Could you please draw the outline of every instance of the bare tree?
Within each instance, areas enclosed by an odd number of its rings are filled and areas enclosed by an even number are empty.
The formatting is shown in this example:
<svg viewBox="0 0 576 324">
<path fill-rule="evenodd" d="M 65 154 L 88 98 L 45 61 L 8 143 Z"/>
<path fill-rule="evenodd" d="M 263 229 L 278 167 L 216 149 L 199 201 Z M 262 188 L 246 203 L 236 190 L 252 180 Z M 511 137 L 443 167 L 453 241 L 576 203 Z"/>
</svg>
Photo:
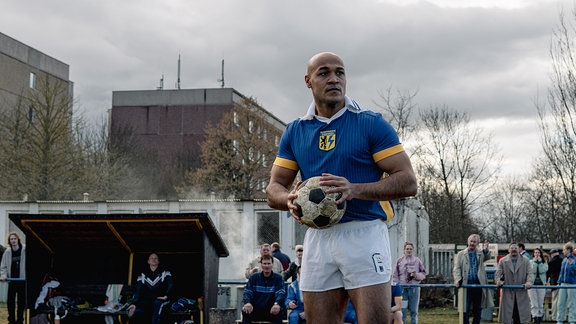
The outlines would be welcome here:
<svg viewBox="0 0 576 324">
<path fill-rule="evenodd" d="M 26 96 L 21 96 L 16 107 L 11 107 L 4 109 L 0 127 L 3 136 L 0 142 L 1 157 L 0 164 L 3 174 L 3 179 L 2 183 L 4 194 L 13 198 L 20 198 L 27 194 L 29 199 L 45 200 L 50 199 L 69 199 L 82 193 L 77 193 L 76 180 L 81 179 L 82 171 L 77 166 L 80 156 L 73 134 L 73 100 L 68 90 L 66 83 L 46 78 L 39 80 L 38 88 L 29 92 Z"/>
<path fill-rule="evenodd" d="M 534 241 L 531 233 L 533 229 L 526 224 L 530 218 L 530 209 L 529 202 L 530 193 L 526 183 L 517 178 L 508 178 L 494 188 L 490 199 L 486 205 L 484 223 L 486 227 L 484 229 L 484 237 L 493 242 L 504 242 L 523 241 L 532 242 Z"/>
<path fill-rule="evenodd" d="M 375 102 L 376 106 L 382 110 L 384 116 L 395 129 L 399 137 L 404 141 L 408 140 L 417 132 L 418 128 L 413 115 L 416 105 L 413 101 L 417 94 L 417 91 L 412 92 L 408 91 L 402 92 L 399 90 L 394 91 L 391 86 L 384 91 L 380 91 L 379 94 L 380 98 L 383 102 L 382 104 Z"/>
<path fill-rule="evenodd" d="M 559 227 L 558 234 L 555 239 L 564 241 L 573 238 L 573 234 L 576 230 L 576 225 L 572 219 L 576 213 L 576 55 L 574 48 L 576 12 L 572 11 L 572 22 L 568 22 L 562 11 L 560 15 L 559 27 L 555 30 L 550 50 L 552 61 L 551 87 L 548 89 L 547 104 L 537 104 L 543 154 L 543 158 L 536 163 L 536 168 L 535 180 L 541 184 L 546 183 L 553 184 L 545 196 L 554 197 L 559 208 L 549 215 L 549 221 Z M 546 170 L 545 175 L 541 170 Z"/>
<path fill-rule="evenodd" d="M 491 139 L 491 135 L 486 133 L 481 129 L 471 124 L 467 114 L 449 110 L 446 106 L 429 109 L 420 113 L 423 124 L 420 141 L 423 145 L 417 159 L 420 182 L 420 197 L 431 219 L 430 241 L 438 243 L 445 242 L 464 242 L 470 232 L 475 230 L 474 212 L 482 205 L 482 199 L 495 180 L 500 167 L 502 158 Z"/>
<path fill-rule="evenodd" d="M 136 150 L 138 146 L 132 129 L 116 130 L 114 139 L 111 138 L 107 122 L 103 121 L 99 126 L 92 128 L 82 123 L 76 126 L 76 135 L 83 154 L 83 165 L 84 175 L 82 183 L 83 192 L 88 192 L 92 200 L 117 199 L 140 199 L 148 197 L 149 192 L 143 178 L 136 173 L 135 162 L 139 160 Z"/>
<path fill-rule="evenodd" d="M 206 139 L 201 147 L 202 167 L 187 173 L 184 184 L 178 189 L 182 196 L 190 196 L 193 192 L 203 195 L 215 192 L 224 197 L 233 196 L 241 199 L 264 198 L 264 191 L 268 181 L 270 168 L 276 155 L 278 142 L 282 132 L 268 122 L 255 99 L 245 98 L 242 104 L 224 116 L 217 126 L 207 125 L 206 130 Z"/>
</svg>

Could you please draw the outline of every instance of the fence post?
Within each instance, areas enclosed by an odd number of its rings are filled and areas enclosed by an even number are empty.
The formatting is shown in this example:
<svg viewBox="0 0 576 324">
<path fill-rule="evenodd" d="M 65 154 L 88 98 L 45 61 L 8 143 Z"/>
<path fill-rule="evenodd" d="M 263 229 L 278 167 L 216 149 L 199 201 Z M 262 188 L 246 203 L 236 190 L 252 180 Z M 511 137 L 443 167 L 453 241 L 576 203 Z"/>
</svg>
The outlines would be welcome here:
<svg viewBox="0 0 576 324">
<path fill-rule="evenodd" d="M 465 287 L 464 289 L 461 285 L 457 290 L 458 298 L 458 307 L 459 319 L 459 323 L 464 323 L 464 313 L 466 301 Z"/>
</svg>

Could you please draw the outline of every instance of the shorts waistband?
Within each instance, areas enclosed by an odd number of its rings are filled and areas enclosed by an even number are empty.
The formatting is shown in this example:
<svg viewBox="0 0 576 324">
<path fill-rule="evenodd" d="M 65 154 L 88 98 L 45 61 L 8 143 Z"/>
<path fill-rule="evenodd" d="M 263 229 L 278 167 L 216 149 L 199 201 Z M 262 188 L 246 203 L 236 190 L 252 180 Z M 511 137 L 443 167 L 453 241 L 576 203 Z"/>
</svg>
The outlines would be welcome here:
<svg viewBox="0 0 576 324">
<path fill-rule="evenodd" d="M 384 219 L 373 219 L 375 220 L 353 221 L 343 223 L 339 223 L 327 228 L 322 229 L 318 229 L 310 228 L 310 230 L 319 231 L 325 233 L 327 232 L 342 231 L 359 229 L 363 228 L 377 226 L 380 224 L 384 224 Z"/>
</svg>

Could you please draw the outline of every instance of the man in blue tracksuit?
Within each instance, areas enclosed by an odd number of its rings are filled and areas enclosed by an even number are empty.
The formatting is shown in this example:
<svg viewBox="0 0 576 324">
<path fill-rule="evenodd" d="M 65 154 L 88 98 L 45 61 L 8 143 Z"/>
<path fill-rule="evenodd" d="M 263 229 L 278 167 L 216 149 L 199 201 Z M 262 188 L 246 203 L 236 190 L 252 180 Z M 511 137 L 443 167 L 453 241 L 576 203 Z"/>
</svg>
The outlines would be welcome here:
<svg viewBox="0 0 576 324">
<path fill-rule="evenodd" d="M 270 321 L 276 324 L 281 324 L 283 319 L 284 311 L 284 305 L 286 293 L 284 287 L 284 281 L 282 275 L 272 272 L 273 260 L 271 255 L 263 255 L 260 260 L 262 271 L 252 274 L 249 279 L 244 290 L 243 297 L 244 306 L 242 308 L 242 324 L 250 324 L 254 321 Z"/>
</svg>

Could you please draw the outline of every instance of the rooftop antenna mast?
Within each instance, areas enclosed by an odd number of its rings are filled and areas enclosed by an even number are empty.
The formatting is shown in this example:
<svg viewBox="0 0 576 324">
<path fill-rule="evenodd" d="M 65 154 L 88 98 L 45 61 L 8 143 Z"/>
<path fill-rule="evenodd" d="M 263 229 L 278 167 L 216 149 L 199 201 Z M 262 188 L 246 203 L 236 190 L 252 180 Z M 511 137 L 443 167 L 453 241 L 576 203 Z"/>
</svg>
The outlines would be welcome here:
<svg viewBox="0 0 576 324">
<path fill-rule="evenodd" d="M 181 65 L 180 54 L 179 54 L 178 58 L 178 62 L 177 79 L 176 87 L 179 91 L 181 89 L 180 84 L 180 75 Z"/>
<path fill-rule="evenodd" d="M 224 72 L 224 59 L 222 59 L 221 66 L 221 78 L 216 81 L 221 82 L 221 88 L 223 88 L 225 87 Z"/>
<path fill-rule="evenodd" d="M 158 88 L 157 86 L 157 90 L 163 90 L 164 84 L 164 76 L 163 74 L 160 80 L 160 84 Z"/>
</svg>

